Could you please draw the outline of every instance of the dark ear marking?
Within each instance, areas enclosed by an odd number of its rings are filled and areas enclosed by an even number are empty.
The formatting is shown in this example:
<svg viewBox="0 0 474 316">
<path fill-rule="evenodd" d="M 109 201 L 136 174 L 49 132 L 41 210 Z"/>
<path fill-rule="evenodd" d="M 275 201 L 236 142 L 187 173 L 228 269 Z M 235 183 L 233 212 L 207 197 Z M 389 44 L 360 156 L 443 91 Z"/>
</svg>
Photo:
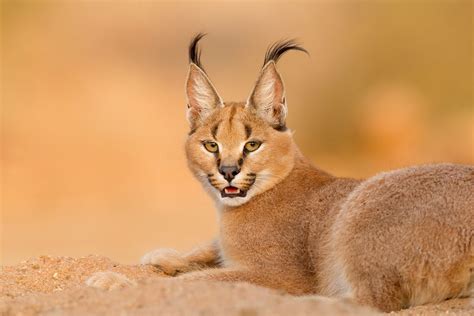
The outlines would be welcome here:
<svg viewBox="0 0 474 316">
<path fill-rule="evenodd" d="M 189 45 L 189 50 L 188 48 L 189 56 L 189 63 L 193 63 L 204 71 L 204 67 L 203 69 L 200 59 L 201 53 L 198 43 L 206 34 L 204 33 L 199 33 L 193 37 Z"/>
<path fill-rule="evenodd" d="M 267 50 L 267 51 L 265 55 L 263 66 L 265 66 L 268 62 L 273 61 L 276 63 L 282 55 L 286 52 L 290 50 L 295 50 L 304 52 L 309 55 L 309 52 L 298 44 L 294 39 L 290 39 L 290 40 L 281 41 L 273 43 Z"/>
</svg>

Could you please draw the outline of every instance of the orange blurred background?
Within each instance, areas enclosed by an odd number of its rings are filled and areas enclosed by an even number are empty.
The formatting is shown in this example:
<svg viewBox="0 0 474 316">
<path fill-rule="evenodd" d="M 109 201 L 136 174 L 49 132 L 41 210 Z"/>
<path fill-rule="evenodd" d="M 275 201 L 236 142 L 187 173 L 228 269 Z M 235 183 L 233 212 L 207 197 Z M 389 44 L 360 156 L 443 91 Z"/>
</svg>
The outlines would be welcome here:
<svg viewBox="0 0 474 316">
<path fill-rule="evenodd" d="M 311 58 L 295 51 L 284 56 L 278 65 L 286 84 L 289 107 L 289 123 L 302 150 L 320 167 L 338 175 L 365 177 L 382 170 L 409 165 L 445 161 L 474 164 L 473 54 L 472 1 L 396 1 L 246 2 L 206 2 L 98 1 L 2 1 L 1 91 L 2 95 L 2 191 L 1 264 L 12 264 L 40 254 L 76 256 L 101 253 L 123 263 L 135 263 L 146 251 L 159 247 L 171 247 L 183 250 L 211 238 L 217 230 L 213 203 L 187 169 L 183 147 L 188 128 L 185 118 L 184 80 L 187 73 L 187 46 L 191 36 L 200 31 L 210 34 L 202 41 L 204 65 L 224 100 L 245 100 L 254 82 L 268 44 L 279 39 L 297 37 L 311 53 Z"/>
</svg>

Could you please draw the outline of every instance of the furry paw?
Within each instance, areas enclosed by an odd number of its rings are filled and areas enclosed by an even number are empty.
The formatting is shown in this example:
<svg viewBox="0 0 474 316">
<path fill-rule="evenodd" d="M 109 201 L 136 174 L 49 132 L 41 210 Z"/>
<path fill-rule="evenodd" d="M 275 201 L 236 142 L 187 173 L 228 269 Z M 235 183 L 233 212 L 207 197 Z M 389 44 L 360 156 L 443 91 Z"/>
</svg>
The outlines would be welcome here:
<svg viewBox="0 0 474 316">
<path fill-rule="evenodd" d="M 135 286 L 137 283 L 129 279 L 125 276 L 121 274 L 109 271 L 105 272 L 96 272 L 86 280 L 86 286 L 98 288 L 105 290 L 111 290 L 128 287 L 129 286 Z"/>
<path fill-rule="evenodd" d="M 154 250 L 144 255 L 141 260 L 141 264 L 150 264 L 162 270 L 165 274 L 173 276 L 181 272 L 187 272 L 192 270 L 190 262 L 183 257 L 180 253 L 172 249 L 163 248 Z"/>
</svg>

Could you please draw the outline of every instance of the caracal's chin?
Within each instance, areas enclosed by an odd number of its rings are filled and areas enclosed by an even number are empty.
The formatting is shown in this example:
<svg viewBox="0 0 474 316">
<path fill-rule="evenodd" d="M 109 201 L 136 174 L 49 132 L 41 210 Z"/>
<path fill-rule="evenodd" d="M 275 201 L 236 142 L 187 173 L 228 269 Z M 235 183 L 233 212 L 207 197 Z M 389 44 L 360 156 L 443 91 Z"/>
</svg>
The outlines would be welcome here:
<svg viewBox="0 0 474 316">
<path fill-rule="evenodd" d="M 234 207 L 242 205 L 249 201 L 251 199 L 251 195 L 248 194 L 251 192 L 248 192 L 247 196 L 243 197 L 221 197 L 220 194 L 217 198 L 220 203 L 226 206 L 229 206 Z"/>
</svg>

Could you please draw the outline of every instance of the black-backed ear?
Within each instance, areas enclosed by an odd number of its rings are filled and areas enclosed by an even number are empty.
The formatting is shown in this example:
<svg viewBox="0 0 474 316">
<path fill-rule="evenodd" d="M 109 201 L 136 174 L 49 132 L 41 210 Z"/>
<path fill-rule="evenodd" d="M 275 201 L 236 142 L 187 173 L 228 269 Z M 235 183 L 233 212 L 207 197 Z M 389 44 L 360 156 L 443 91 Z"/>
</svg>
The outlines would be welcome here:
<svg viewBox="0 0 474 316">
<path fill-rule="evenodd" d="M 192 129 L 194 129 L 198 126 L 218 107 L 223 106 L 223 102 L 210 80 L 203 70 L 195 64 L 191 62 L 186 83 L 186 91 L 188 104 L 187 117 Z"/>
<path fill-rule="evenodd" d="M 268 124 L 277 129 L 285 128 L 287 109 L 284 86 L 281 77 L 276 68 L 275 62 L 271 59 L 263 68 L 247 102 L 247 106 L 255 110 L 257 115 L 264 119 Z"/>
</svg>

